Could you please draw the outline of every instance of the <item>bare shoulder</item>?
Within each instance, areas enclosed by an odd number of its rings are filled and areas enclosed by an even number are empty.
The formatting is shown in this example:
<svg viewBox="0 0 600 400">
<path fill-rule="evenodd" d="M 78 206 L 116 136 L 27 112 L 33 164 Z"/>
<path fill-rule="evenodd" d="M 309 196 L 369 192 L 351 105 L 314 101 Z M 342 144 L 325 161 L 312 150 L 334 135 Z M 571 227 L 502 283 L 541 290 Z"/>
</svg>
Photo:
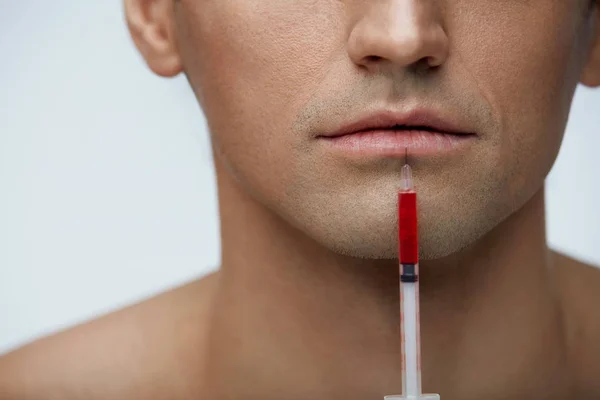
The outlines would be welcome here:
<svg viewBox="0 0 600 400">
<path fill-rule="evenodd" d="M 564 255 L 556 254 L 557 284 L 562 294 L 563 307 L 565 314 L 568 338 L 573 359 L 572 364 L 581 380 L 581 386 L 588 388 L 596 396 L 600 395 L 600 382 L 597 378 L 600 373 L 600 311 L 598 307 L 600 300 L 600 267 L 588 264 Z"/>
<path fill-rule="evenodd" d="M 561 291 L 563 300 L 568 311 L 582 317 L 600 316 L 596 305 L 600 299 L 600 266 L 588 264 L 563 254 L 555 253 L 555 260 L 557 283 Z"/>
<path fill-rule="evenodd" d="M 198 394 L 199 388 L 194 386 L 202 372 L 204 345 L 208 329 L 212 295 L 218 277 L 216 273 L 111 314 L 29 344 L 0 358 L 0 400 L 15 400 L 60 399 L 64 400 L 127 399 L 186 399 Z"/>
</svg>

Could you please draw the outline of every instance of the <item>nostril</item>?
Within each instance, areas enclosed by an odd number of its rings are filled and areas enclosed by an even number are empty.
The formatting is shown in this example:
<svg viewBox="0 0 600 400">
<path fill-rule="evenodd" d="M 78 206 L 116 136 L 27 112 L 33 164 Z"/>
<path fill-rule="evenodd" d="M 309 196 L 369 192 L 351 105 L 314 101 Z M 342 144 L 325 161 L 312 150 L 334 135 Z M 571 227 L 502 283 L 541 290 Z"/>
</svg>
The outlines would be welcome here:
<svg viewBox="0 0 600 400">
<path fill-rule="evenodd" d="M 377 62 L 381 60 L 383 58 L 379 56 L 374 56 L 373 55 L 365 57 L 365 61 L 370 63 L 375 62 Z"/>
</svg>

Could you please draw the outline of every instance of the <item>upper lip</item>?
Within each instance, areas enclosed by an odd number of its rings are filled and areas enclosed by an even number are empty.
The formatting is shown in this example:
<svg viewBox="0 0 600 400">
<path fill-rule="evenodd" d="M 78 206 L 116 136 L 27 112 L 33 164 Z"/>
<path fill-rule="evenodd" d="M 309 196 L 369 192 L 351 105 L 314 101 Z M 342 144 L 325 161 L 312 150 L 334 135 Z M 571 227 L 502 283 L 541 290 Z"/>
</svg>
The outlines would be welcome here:
<svg viewBox="0 0 600 400">
<path fill-rule="evenodd" d="M 416 109 L 408 112 L 380 111 L 359 118 L 348 123 L 344 123 L 340 128 L 333 131 L 322 134 L 320 136 L 332 138 L 366 131 L 390 129 L 395 127 L 414 130 L 418 129 L 450 134 L 461 135 L 475 134 L 464 127 L 463 124 L 455 119 L 443 116 L 439 113 L 432 110 Z"/>
</svg>

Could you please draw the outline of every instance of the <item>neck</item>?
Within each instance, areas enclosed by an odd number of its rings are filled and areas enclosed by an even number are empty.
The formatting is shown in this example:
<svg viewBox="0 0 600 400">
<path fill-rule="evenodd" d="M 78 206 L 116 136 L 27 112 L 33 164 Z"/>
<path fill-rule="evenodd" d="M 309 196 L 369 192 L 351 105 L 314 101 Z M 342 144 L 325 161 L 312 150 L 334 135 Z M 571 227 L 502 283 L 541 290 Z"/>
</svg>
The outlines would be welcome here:
<svg viewBox="0 0 600 400">
<path fill-rule="evenodd" d="M 399 300 L 397 260 L 367 260 L 350 258 L 331 252 L 292 227 L 250 197 L 217 166 L 221 218 L 222 260 L 210 346 L 208 382 L 214 398 L 259 398 L 263 399 L 330 398 L 362 399 L 400 393 Z M 566 380 L 559 378 L 565 355 L 561 316 L 555 300 L 552 276 L 552 258 L 545 241 L 544 199 L 543 188 L 522 208 L 471 247 L 444 259 L 421 262 L 421 326 L 424 391 L 442 394 L 445 400 L 482 398 L 491 394 L 519 400 L 536 392 L 543 399 L 547 392 L 559 395 Z"/>
</svg>

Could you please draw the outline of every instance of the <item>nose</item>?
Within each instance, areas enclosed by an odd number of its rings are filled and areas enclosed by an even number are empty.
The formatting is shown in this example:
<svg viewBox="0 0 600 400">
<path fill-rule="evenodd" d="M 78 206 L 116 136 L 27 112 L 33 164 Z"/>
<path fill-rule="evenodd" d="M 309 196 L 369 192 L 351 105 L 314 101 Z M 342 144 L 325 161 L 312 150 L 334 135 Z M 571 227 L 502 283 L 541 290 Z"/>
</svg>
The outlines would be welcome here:
<svg viewBox="0 0 600 400">
<path fill-rule="evenodd" d="M 443 65 L 448 55 L 448 38 L 441 24 L 439 13 L 434 4 L 438 0 L 381 0 L 368 2 L 368 10 L 356 24 L 351 32 L 348 43 L 348 52 L 350 57 L 355 64 L 372 71 L 379 71 L 383 68 L 408 68 L 412 67 L 417 70 L 430 69 Z"/>
</svg>

